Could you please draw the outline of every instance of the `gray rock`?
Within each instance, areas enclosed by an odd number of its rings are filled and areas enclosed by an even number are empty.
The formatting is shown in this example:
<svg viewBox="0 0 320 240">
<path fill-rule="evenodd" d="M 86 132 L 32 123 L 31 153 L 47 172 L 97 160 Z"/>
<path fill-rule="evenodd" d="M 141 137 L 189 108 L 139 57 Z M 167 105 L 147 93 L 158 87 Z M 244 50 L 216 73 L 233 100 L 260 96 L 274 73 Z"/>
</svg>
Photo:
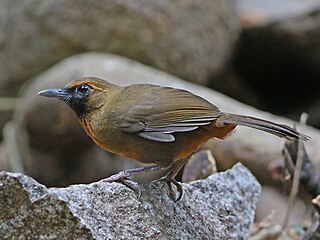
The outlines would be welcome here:
<svg viewBox="0 0 320 240">
<path fill-rule="evenodd" d="M 0 2 L 0 95 L 7 95 L 16 91 L 18 86 L 24 81 L 66 57 L 79 53 L 90 51 L 105 51 L 121 55 L 155 67 L 188 80 L 206 83 L 209 77 L 221 70 L 227 61 L 239 31 L 239 25 L 234 0 L 218 0 L 214 1 L 202 0 L 169 1 L 147 0 L 112 0 L 96 1 L 62 0 L 58 1 L 52 0 L 43 1 L 39 0 L 5 0 Z"/>
<path fill-rule="evenodd" d="M 118 183 L 106 183 L 102 181 L 84 185 L 73 185 L 66 188 L 47 188 L 26 175 L 18 173 L 0 172 L 0 239 L 244 239 L 248 237 L 250 225 L 253 221 L 255 208 L 260 192 L 260 185 L 247 169 L 240 164 L 238 164 L 230 170 L 210 176 L 208 179 L 194 182 L 190 184 L 183 184 L 184 192 L 183 198 L 178 202 L 174 202 L 169 198 L 166 183 L 152 183 L 143 185 L 141 198 L 137 199 L 137 193 Z"/>
</svg>

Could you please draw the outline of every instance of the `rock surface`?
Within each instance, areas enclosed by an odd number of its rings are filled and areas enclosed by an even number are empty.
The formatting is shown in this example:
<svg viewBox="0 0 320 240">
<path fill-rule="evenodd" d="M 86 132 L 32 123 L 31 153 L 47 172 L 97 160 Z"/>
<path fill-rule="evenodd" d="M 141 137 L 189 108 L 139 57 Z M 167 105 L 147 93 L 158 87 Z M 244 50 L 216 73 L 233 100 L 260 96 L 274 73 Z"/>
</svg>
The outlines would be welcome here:
<svg viewBox="0 0 320 240">
<path fill-rule="evenodd" d="M 0 2 L 0 63 L 0 96 L 15 93 L 22 82 L 61 60 L 75 54 L 90 51 L 105 51 L 128 57 L 191 81 L 206 83 L 210 75 L 214 75 L 223 67 L 229 56 L 239 32 L 239 26 L 234 0 L 218 0 L 214 1 L 202 0 L 167 1 L 149 0 L 122 0 L 94 1 L 62 0 L 58 1 L 50 0 L 46 1 L 36 0 L 6 0 Z"/>
<path fill-rule="evenodd" d="M 208 179 L 187 184 L 183 184 L 184 192 L 183 198 L 178 202 L 173 202 L 168 195 L 168 190 L 165 183 L 152 183 L 143 185 L 141 199 L 137 198 L 137 194 L 119 183 L 106 183 L 102 181 L 84 185 L 73 185 L 66 188 L 47 188 L 26 175 L 18 173 L 0 172 L 0 239 L 245 239 L 249 233 L 249 226 L 253 222 L 255 206 L 260 192 L 260 185 L 249 171 L 240 164 L 230 170 L 210 176 Z"/>
</svg>

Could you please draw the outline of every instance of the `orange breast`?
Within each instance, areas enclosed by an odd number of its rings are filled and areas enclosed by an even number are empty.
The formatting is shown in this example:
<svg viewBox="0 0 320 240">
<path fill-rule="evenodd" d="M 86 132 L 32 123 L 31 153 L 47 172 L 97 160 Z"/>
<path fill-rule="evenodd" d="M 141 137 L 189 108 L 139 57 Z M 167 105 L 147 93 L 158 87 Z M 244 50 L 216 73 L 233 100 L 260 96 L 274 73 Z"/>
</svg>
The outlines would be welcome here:
<svg viewBox="0 0 320 240">
<path fill-rule="evenodd" d="M 84 118 L 80 119 L 80 123 L 82 127 L 85 131 L 92 139 L 95 143 L 98 146 L 104 150 L 110 152 L 127 157 L 133 159 L 143 162 L 141 157 L 141 153 L 138 152 L 139 148 L 135 146 L 130 146 L 131 144 L 126 141 L 127 139 L 122 138 L 118 136 L 117 138 L 114 137 L 112 141 L 108 141 L 102 140 L 107 136 L 98 136 L 98 135 L 94 130 L 91 123 L 88 119 Z M 120 138 L 122 142 L 122 144 L 120 144 L 115 141 Z M 144 163 L 150 163 L 148 162 L 150 161 L 146 162 Z"/>
<path fill-rule="evenodd" d="M 164 166 L 168 166 L 174 161 L 186 158 L 193 154 L 199 147 L 199 146 L 207 141 L 211 138 L 217 138 L 222 139 L 228 136 L 237 125 L 226 125 L 219 127 L 215 126 L 214 123 L 206 126 L 203 126 L 194 131 L 182 133 L 176 133 L 175 136 L 176 140 L 174 142 L 168 143 L 159 142 L 145 139 L 135 134 L 130 134 L 122 132 L 113 131 L 111 132 L 105 131 L 103 136 L 98 136 L 89 120 L 83 117 L 79 122 L 86 132 L 98 146 L 107 151 L 146 163 L 155 163 Z"/>
</svg>

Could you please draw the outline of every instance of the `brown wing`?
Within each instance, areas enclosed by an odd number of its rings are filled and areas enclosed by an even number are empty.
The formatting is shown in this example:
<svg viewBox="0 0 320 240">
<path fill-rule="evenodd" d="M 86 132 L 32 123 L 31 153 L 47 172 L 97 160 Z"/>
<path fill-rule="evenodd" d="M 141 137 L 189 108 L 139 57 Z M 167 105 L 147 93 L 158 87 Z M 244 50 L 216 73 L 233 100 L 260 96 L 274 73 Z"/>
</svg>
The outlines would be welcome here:
<svg viewBox="0 0 320 240">
<path fill-rule="evenodd" d="M 129 86 L 127 91 L 139 92 L 141 95 L 135 103 L 121 116 L 121 120 L 119 125 L 125 132 L 135 133 L 144 138 L 156 141 L 165 142 L 171 142 L 175 140 L 173 133 L 192 131 L 196 129 L 200 126 L 209 124 L 218 118 L 221 114 L 218 108 L 213 105 L 202 98 L 187 91 L 172 88 L 162 87 L 151 85 L 137 85 L 133 86 Z"/>
</svg>

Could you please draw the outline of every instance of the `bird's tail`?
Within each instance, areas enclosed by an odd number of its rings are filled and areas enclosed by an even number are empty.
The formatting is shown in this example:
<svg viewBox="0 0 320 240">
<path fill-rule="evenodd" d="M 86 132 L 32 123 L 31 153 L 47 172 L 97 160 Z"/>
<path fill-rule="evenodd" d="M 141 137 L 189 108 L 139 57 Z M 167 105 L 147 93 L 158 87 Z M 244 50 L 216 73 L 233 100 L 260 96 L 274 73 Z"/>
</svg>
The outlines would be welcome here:
<svg viewBox="0 0 320 240">
<path fill-rule="evenodd" d="M 308 140 L 311 138 L 308 136 L 300 133 L 294 129 L 286 125 L 274 123 L 270 121 L 264 120 L 261 119 L 248 116 L 239 115 L 233 114 L 227 114 L 223 115 L 223 123 L 230 124 L 240 125 L 257 129 L 285 138 L 289 140 L 296 140 L 300 139 L 304 140 Z"/>
</svg>

